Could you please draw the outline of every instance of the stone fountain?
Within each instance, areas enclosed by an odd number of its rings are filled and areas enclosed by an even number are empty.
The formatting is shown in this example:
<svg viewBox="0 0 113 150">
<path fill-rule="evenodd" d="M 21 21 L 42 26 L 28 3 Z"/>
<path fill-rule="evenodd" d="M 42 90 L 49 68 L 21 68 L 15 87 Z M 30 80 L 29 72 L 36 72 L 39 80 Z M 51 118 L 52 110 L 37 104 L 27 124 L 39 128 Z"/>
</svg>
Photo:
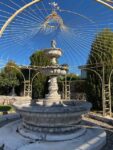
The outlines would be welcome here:
<svg viewBox="0 0 113 150">
<path fill-rule="evenodd" d="M 14 103 L 14 107 L 15 107 L 17 112 L 22 115 L 23 121 L 23 125 L 24 127 L 33 131 L 35 131 L 43 133 L 50 133 L 73 132 L 77 127 L 81 120 L 81 116 L 89 111 L 91 107 L 91 104 L 87 102 L 83 101 L 67 100 L 62 100 L 60 94 L 58 94 L 58 90 L 57 77 L 62 75 L 66 75 L 67 71 L 67 67 L 62 66 L 58 65 L 58 61 L 57 58 L 59 58 L 62 54 L 62 53 L 61 49 L 57 48 L 56 47 L 56 43 L 57 42 L 53 41 L 51 43 L 51 48 L 47 49 L 44 49 L 45 52 L 51 59 L 52 66 L 43 67 L 42 69 L 43 73 L 47 74 L 50 78 L 49 81 L 49 92 L 50 93 L 46 94 L 45 99 L 40 100 L 34 105 L 30 105 L 30 103 L 20 105 L 18 102 Z"/>
<path fill-rule="evenodd" d="M 51 61 L 52 65 L 50 66 L 42 67 L 42 71 L 49 76 L 49 86 L 48 90 L 49 90 L 48 94 L 45 95 L 45 99 L 41 99 L 37 101 L 38 102 L 32 104 L 32 100 L 30 101 L 20 102 L 22 101 L 16 101 L 13 105 L 17 112 L 21 115 L 22 119 L 19 123 L 15 124 L 15 128 L 19 129 L 18 130 L 18 134 L 27 139 L 35 141 L 33 144 L 24 146 L 25 147 L 20 146 L 19 150 L 31 150 L 31 149 L 35 150 L 39 149 L 40 150 L 100 150 L 106 142 L 106 133 L 102 130 L 104 129 L 96 128 L 87 128 L 83 126 L 82 121 L 82 116 L 90 111 L 91 105 L 90 103 L 85 101 L 69 100 L 65 100 L 61 99 L 61 95 L 58 92 L 58 85 L 57 80 L 58 76 L 66 75 L 68 68 L 64 66 L 60 66 L 58 63 L 58 58 L 62 55 L 62 51 L 61 49 L 56 47 L 56 42 L 53 40 L 51 43 L 51 48 L 45 49 L 44 50 L 47 55 L 51 58 Z"/>
</svg>

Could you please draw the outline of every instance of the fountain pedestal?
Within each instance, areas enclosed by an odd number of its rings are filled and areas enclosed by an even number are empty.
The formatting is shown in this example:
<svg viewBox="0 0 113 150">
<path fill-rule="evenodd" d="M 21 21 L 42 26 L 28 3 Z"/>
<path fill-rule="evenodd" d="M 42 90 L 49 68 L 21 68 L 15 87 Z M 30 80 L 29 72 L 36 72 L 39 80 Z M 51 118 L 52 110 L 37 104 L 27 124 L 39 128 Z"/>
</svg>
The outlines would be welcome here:
<svg viewBox="0 0 113 150">
<path fill-rule="evenodd" d="M 49 80 L 49 89 L 48 87 L 49 91 L 49 92 L 46 96 L 46 100 L 44 101 L 49 100 L 48 103 L 53 103 L 51 104 L 55 103 L 53 104 L 58 104 L 61 99 L 61 97 L 58 93 L 58 89 L 57 78 L 56 76 L 51 76 Z"/>
</svg>

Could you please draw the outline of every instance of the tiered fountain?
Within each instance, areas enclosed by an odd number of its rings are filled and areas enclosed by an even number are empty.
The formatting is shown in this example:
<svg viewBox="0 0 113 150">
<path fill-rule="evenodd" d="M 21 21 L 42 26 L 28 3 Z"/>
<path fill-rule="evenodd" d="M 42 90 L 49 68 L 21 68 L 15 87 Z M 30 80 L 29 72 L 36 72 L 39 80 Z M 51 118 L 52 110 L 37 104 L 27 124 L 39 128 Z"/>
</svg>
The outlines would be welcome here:
<svg viewBox="0 0 113 150">
<path fill-rule="evenodd" d="M 50 56 L 52 64 L 52 66 L 50 66 L 42 67 L 42 71 L 48 75 L 50 77 L 49 82 L 49 92 L 45 97 L 47 98 L 40 100 L 38 100 L 35 104 L 27 101 L 22 104 L 21 100 L 14 103 L 14 106 L 16 110 L 22 117 L 22 121 L 13 124 L 4 129 L 6 134 L 6 132 L 10 133 L 8 129 L 14 128 L 11 130 L 10 139 L 9 137 L 10 141 L 8 144 L 8 141 L 4 140 L 4 144 L 8 147 L 8 150 L 10 150 L 10 146 L 11 150 L 16 150 L 14 149 L 23 150 L 99 150 L 102 148 L 106 141 L 106 135 L 104 131 L 102 129 L 98 128 L 88 128 L 82 127 L 81 121 L 82 119 L 82 115 L 85 114 L 90 111 L 91 105 L 91 104 L 85 101 L 69 100 L 63 100 L 58 92 L 58 88 L 57 79 L 58 76 L 65 75 L 67 72 L 68 68 L 63 66 L 58 65 L 57 57 L 58 59 L 62 54 L 62 53 L 61 49 L 57 48 L 56 47 L 56 42 L 52 40 L 51 44 L 51 48 L 47 49 L 44 49 L 45 53 Z M 32 144 L 28 145 L 28 139 L 30 139 Z M 12 142 L 17 139 L 17 144 L 15 141 L 15 144 Z M 13 130 L 17 130 L 18 127 L 18 134 L 17 132 Z M 7 133 L 6 137 L 10 136 Z M 3 140 L 0 140 L 0 143 L 3 142 Z M 13 148 L 12 145 L 9 143 L 13 143 Z M 0 132 L 2 135 L 3 133 Z"/>
<path fill-rule="evenodd" d="M 52 66 L 44 67 L 42 67 L 42 71 L 46 74 L 48 74 L 50 78 L 49 81 L 49 93 L 47 94 L 45 99 L 41 100 L 34 105 L 30 105 L 30 103 L 25 104 L 21 105 L 17 102 L 14 105 L 14 106 L 19 114 L 20 113 L 23 119 L 23 125 L 24 127 L 33 131 L 35 131 L 40 132 L 45 134 L 45 132 L 48 133 L 56 133 L 54 134 L 61 133 L 70 132 L 70 133 L 77 129 L 77 125 L 79 124 L 81 120 L 81 116 L 89 111 L 91 107 L 91 104 L 87 102 L 83 101 L 82 102 L 73 100 L 62 100 L 60 95 L 58 94 L 58 90 L 57 77 L 60 75 L 66 75 L 67 69 L 67 68 L 63 66 L 59 66 L 56 59 L 62 55 L 62 53 L 61 49 L 57 48 L 56 47 L 56 42 L 54 41 L 52 41 L 51 48 L 47 49 L 44 50 L 46 54 L 50 56 L 51 60 Z"/>
</svg>

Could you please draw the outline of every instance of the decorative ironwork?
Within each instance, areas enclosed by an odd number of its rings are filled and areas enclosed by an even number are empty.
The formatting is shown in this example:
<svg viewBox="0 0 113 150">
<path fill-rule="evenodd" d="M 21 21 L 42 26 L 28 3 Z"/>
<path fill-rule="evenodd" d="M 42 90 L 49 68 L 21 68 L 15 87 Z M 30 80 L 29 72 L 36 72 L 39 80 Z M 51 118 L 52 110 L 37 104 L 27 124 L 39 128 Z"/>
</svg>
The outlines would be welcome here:
<svg viewBox="0 0 113 150">
<path fill-rule="evenodd" d="M 102 89 L 102 104 L 103 112 L 103 116 L 110 116 L 111 118 L 112 114 L 112 111 L 111 106 L 112 108 L 111 103 L 111 77 L 113 73 L 113 67 L 111 70 L 109 76 L 108 83 L 105 83 L 105 66 L 108 66 L 104 64 L 104 63 L 102 64 L 97 64 L 99 65 L 95 64 L 82 66 L 79 67 L 79 69 L 93 72 L 94 73 L 98 76 L 101 82 L 102 87 L 101 91 Z M 98 71 L 94 70 L 97 68 L 101 68 L 102 72 L 102 76 Z"/>
</svg>

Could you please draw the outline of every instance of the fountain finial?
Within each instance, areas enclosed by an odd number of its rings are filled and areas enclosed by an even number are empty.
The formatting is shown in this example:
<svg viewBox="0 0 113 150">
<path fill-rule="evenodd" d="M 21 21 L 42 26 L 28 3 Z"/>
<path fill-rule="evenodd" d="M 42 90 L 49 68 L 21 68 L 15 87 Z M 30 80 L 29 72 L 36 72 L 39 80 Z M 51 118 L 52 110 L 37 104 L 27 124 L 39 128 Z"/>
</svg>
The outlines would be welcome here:
<svg viewBox="0 0 113 150">
<path fill-rule="evenodd" d="M 55 40 L 52 40 L 51 42 L 51 46 L 52 48 L 56 48 L 56 44 L 57 44 Z"/>
</svg>

